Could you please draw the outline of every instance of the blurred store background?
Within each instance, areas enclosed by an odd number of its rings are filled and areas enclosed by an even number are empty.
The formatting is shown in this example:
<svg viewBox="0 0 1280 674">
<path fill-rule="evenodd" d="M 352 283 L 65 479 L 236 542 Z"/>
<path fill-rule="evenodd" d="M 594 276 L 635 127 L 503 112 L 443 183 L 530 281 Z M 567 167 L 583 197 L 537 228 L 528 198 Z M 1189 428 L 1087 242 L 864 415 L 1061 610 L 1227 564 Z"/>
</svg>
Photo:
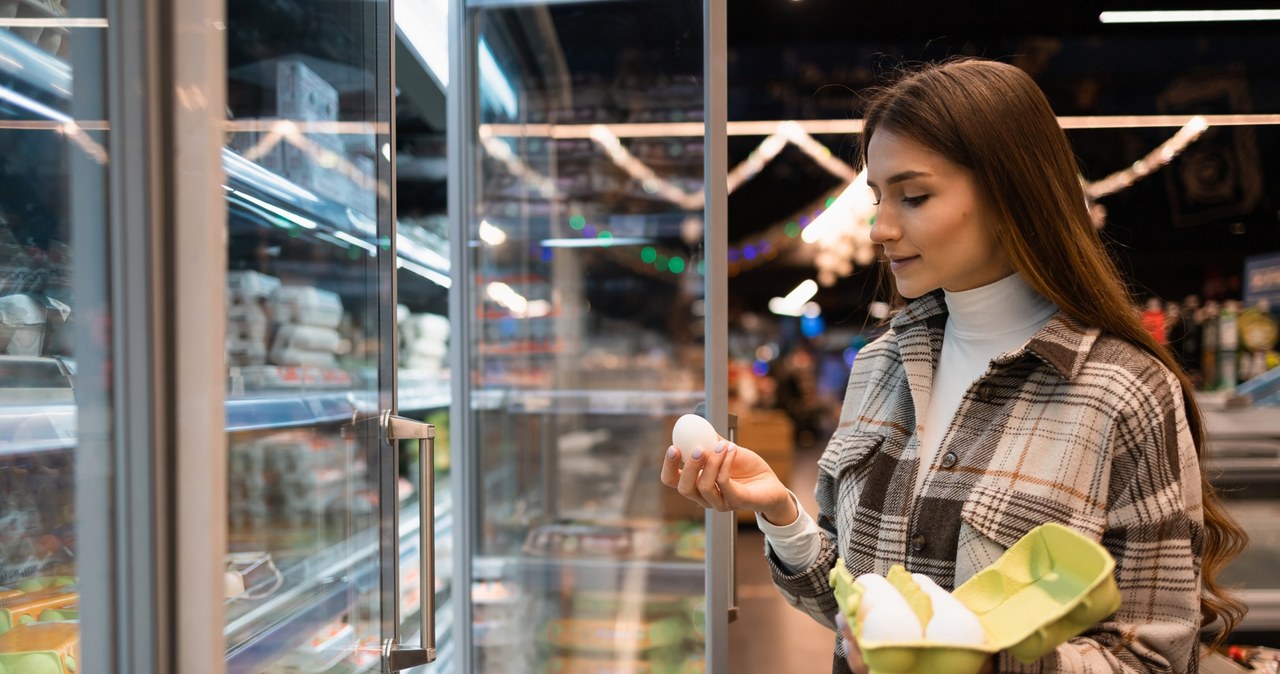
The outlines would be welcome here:
<svg viewBox="0 0 1280 674">
<path fill-rule="evenodd" d="M 1149 1 L 852 3 L 845 0 L 733 0 L 727 5 L 728 306 L 708 300 L 702 3 L 685 0 L 396 2 L 394 19 L 384 3 L 329 0 L 227 0 L 218 35 L 225 34 L 219 195 L 226 211 L 172 226 L 219 229 L 226 265 L 213 280 L 227 307 L 209 307 L 225 369 L 225 433 L 200 450 L 226 453 L 223 629 L 226 672 L 359 672 L 378 667 L 391 604 L 408 637 L 420 632 L 425 590 L 437 599 L 438 672 L 702 672 L 706 662 L 707 533 L 701 513 L 657 485 L 658 460 L 675 418 L 709 397 L 707 350 L 728 362 L 727 391 L 740 442 L 762 453 L 811 509 L 816 460 L 835 426 L 853 358 L 880 330 L 888 309 L 876 251 L 867 235 L 875 210 L 858 172 L 857 133 L 866 93 L 904 66 L 965 54 L 1005 60 L 1027 70 L 1046 92 L 1075 148 L 1095 224 L 1132 282 L 1134 310 L 1198 381 L 1214 446 L 1209 468 L 1253 542 L 1224 578 L 1241 588 L 1252 610 L 1232 642 L 1280 649 L 1280 58 L 1280 14 L 1105 22 L 1103 13 L 1154 9 Z M 84 457 L 122 456 L 127 443 L 103 429 L 136 402 L 112 386 L 129 296 L 108 282 L 108 266 L 138 264 L 115 229 L 126 147 L 108 137 L 126 77 L 103 68 L 126 25 L 102 3 L 78 0 L 0 0 L 0 663 L 41 652 L 63 673 L 80 639 L 80 587 L 98 552 L 80 553 L 89 501 L 83 492 L 112 471 L 76 473 Z M 741 515 L 736 558 L 740 617 L 729 626 L 731 672 L 828 672 L 831 635 L 782 603 L 768 582 L 752 517 Z M 391 408 L 435 429 L 434 461 L 406 441 L 389 457 L 351 439 L 352 415 Z M 435 576 L 419 586 L 424 549 L 417 503 L 434 499 Z M 379 546 L 396 546 L 401 584 L 391 592 Z M 450 8 L 466 10 L 466 44 L 448 33 Z M 403 523 L 389 544 L 378 519 L 397 510 Z M 1158 9 L 1207 10 L 1212 3 L 1169 0 Z M 723 345 L 706 336 L 708 319 L 728 325 Z M 471 69 L 450 70 L 460 52 Z"/>
</svg>

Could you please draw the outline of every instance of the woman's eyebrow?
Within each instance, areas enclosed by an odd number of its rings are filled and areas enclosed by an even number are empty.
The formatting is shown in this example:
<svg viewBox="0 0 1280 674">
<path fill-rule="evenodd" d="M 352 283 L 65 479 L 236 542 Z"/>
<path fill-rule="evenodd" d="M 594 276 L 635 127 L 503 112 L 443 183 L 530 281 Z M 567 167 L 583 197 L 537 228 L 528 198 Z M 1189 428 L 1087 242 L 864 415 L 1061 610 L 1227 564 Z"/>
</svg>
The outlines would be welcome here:
<svg viewBox="0 0 1280 674">
<path fill-rule="evenodd" d="M 896 174 L 890 177 L 885 181 L 886 187 L 893 184 L 914 178 L 927 177 L 932 175 L 926 172 L 917 170 L 907 170 Z M 874 189 L 878 189 L 878 185 L 868 179 L 868 185 Z"/>
</svg>

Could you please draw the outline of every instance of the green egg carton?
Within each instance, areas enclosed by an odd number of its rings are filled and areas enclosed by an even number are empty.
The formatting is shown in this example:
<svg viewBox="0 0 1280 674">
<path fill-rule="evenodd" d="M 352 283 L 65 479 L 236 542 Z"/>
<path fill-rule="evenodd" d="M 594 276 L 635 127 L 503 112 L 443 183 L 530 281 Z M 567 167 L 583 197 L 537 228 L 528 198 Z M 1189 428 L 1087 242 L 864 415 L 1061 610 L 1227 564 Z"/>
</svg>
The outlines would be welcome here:
<svg viewBox="0 0 1280 674">
<path fill-rule="evenodd" d="M 947 672 L 951 674 L 976 674 L 991 655 L 1004 650 L 1025 663 L 1033 662 L 1113 613 L 1120 607 L 1120 595 L 1113 576 L 1115 562 L 1104 547 L 1067 527 L 1052 523 L 1032 529 L 991 565 L 954 590 L 953 596 L 979 617 L 988 641 L 981 647 L 918 642 L 896 643 L 859 641 L 859 647 L 871 674 L 908 674 L 928 672 Z M 853 626 L 862 593 L 841 559 L 829 576 L 839 608 Z"/>
</svg>

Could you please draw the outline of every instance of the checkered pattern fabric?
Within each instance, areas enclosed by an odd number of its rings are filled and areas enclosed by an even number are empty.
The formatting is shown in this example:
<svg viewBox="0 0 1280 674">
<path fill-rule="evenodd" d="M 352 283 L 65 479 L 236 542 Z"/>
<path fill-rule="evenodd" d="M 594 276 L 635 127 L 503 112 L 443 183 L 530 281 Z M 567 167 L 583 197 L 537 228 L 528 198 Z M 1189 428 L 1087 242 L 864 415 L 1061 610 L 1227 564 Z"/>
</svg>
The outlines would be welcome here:
<svg viewBox="0 0 1280 674">
<path fill-rule="evenodd" d="M 919 494 L 914 493 L 917 464 L 917 411 L 926 409 L 946 320 L 946 304 L 940 291 L 913 301 L 891 321 L 890 331 L 861 351 L 854 364 L 839 427 L 821 458 L 816 494 L 824 537 L 822 553 L 811 567 L 794 573 L 766 549 L 776 586 L 791 603 L 830 627 L 836 607 L 826 576 L 841 556 L 854 574 L 887 572 L 893 563 L 927 575 L 950 590 L 995 560 L 1008 547 L 1040 523 L 1058 522 L 1098 539 L 1117 560 L 1115 575 L 1124 602 L 1117 613 L 1036 663 L 1026 664 L 1002 653 L 997 666 L 1001 673 L 1197 672 L 1201 552 L 1203 544 L 1200 473 L 1177 379 L 1144 350 L 1059 314 L 1020 349 L 997 357 L 966 393 Z M 837 636 L 835 672 L 844 672 L 843 645 Z"/>
</svg>

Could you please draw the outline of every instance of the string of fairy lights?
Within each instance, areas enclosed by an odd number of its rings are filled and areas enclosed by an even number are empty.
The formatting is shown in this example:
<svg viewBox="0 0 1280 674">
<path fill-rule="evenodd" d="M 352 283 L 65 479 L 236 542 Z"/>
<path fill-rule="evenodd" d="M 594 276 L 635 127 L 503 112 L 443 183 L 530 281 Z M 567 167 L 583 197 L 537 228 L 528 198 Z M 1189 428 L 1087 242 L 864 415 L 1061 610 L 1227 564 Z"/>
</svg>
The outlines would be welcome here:
<svg viewBox="0 0 1280 674">
<path fill-rule="evenodd" d="M 791 246 L 803 243 L 816 244 L 815 261 L 823 285 L 834 283 L 836 277 L 851 273 L 855 264 L 866 266 L 875 259 L 868 232 L 874 221 L 873 198 L 862 176 L 794 121 L 781 122 L 728 175 L 728 190 L 731 194 L 756 176 L 789 145 L 793 145 L 842 182 L 842 186 L 766 229 L 730 246 L 728 253 L 729 274 L 733 275 L 767 263 Z M 700 211 L 706 202 L 703 189 L 688 189 L 662 176 L 631 152 L 609 126 L 592 125 L 588 137 L 647 194 L 657 196 L 688 212 Z M 1169 139 L 1129 166 L 1096 181 L 1084 182 L 1084 191 L 1091 202 L 1122 191 L 1168 164 L 1210 127 L 1204 117 L 1193 117 Z M 503 139 L 482 127 L 479 138 L 485 151 L 545 199 L 561 196 L 554 181 L 528 166 Z M 701 274 L 703 263 L 693 263 L 686 249 L 644 245 L 637 253 L 614 250 L 615 257 L 644 272 L 681 274 L 694 268 Z M 615 235 L 603 224 L 589 224 L 585 216 L 576 212 L 569 217 L 569 227 L 581 237 L 595 239 L 600 247 L 608 249 Z M 842 218 L 823 217 L 833 206 L 840 205 Z M 817 222 L 824 226 L 810 229 Z"/>
</svg>

